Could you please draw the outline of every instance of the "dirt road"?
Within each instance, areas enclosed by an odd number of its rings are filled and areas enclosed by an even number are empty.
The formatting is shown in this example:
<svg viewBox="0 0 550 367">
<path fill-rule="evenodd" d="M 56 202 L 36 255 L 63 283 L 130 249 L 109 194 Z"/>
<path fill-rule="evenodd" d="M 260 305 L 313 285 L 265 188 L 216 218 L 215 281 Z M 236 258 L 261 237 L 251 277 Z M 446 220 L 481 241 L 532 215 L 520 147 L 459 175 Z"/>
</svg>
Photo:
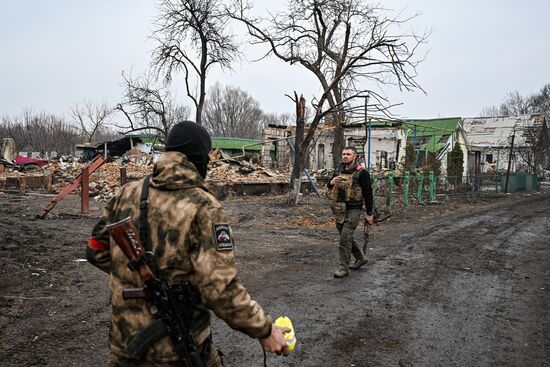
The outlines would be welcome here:
<svg viewBox="0 0 550 367">
<path fill-rule="evenodd" d="M 366 267 L 352 273 L 350 277 L 336 280 L 331 276 L 336 266 L 337 240 L 328 209 L 322 200 L 310 197 L 299 208 L 288 208 L 279 197 L 232 199 L 224 203 L 234 224 L 241 278 L 253 296 L 274 316 L 285 314 L 293 320 L 299 342 L 295 351 L 287 358 L 268 356 L 268 366 L 550 366 L 550 313 L 550 192 L 543 193 L 454 199 L 444 204 L 411 208 L 374 231 L 368 255 L 370 260 Z M 77 197 L 61 203 L 43 222 L 31 219 L 48 198 L 8 195 L 0 198 L 0 290 L 0 366 L 100 366 L 106 362 L 109 302 L 105 275 L 80 260 L 83 256 L 83 247 L 100 205 L 94 205 L 92 217 L 78 217 Z M 224 352 L 227 366 L 261 366 L 264 358 L 258 343 L 230 329 L 219 320 L 214 320 L 214 340 Z"/>
</svg>

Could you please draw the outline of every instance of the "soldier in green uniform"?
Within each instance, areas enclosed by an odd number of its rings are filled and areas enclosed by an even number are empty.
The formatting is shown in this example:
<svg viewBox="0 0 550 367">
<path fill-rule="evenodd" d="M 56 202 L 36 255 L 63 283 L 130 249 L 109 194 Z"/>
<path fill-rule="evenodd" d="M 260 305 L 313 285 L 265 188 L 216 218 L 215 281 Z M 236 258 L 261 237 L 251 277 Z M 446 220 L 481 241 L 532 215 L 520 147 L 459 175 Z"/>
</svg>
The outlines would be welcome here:
<svg viewBox="0 0 550 367">
<path fill-rule="evenodd" d="M 334 275 L 338 279 L 349 275 L 348 268 L 354 270 L 358 269 L 362 266 L 367 263 L 367 258 L 356 242 L 353 238 L 354 232 L 361 218 L 363 203 L 365 204 L 366 211 L 364 219 L 369 224 L 373 224 L 373 196 L 370 175 L 362 166 L 356 164 L 357 153 L 354 147 L 344 147 L 342 154 L 342 158 L 341 167 L 335 171 L 334 175 L 328 184 L 328 188 L 331 189 L 331 208 L 336 217 L 336 226 L 340 236 L 339 243 L 339 265 Z M 351 253 L 355 256 L 355 261 L 350 267 Z"/>
<path fill-rule="evenodd" d="M 208 154 L 211 148 L 210 136 L 202 126 L 190 121 L 184 121 L 175 125 L 167 138 L 166 151 L 155 164 L 152 175 L 145 177 L 149 182 L 146 217 L 147 240 L 155 260 L 149 265 L 156 276 L 171 284 L 188 281 L 193 287 L 191 334 L 197 345 L 205 366 L 210 367 L 223 365 L 217 350 L 212 343 L 210 327 L 211 310 L 233 328 L 258 339 L 265 351 L 288 355 L 288 347 L 282 333 L 288 331 L 273 324 L 270 316 L 250 296 L 245 288 L 237 279 L 237 270 L 234 259 L 234 243 L 228 219 L 221 205 L 203 186 L 207 170 Z M 154 321 L 154 311 L 148 302 L 142 299 L 122 299 L 122 289 L 142 287 L 139 275 L 129 270 L 127 258 L 110 237 L 105 226 L 130 216 L 137 227 L 140 222 L 140 199 L 143 188 L 143 180 L 128 183 L 122 187 L 107 205 L 102 216 L 94 227 L 86 251 L 87 261 L 109 274 L 112 310 L 110 336 L 110 366 L 180 366 L 185 365 L 173 348 L 169 337 L 163 337 L 148 349 L 141 360 L 132 359 L 132 353 L 128 353 L 128 344 Z"/>
</svg>

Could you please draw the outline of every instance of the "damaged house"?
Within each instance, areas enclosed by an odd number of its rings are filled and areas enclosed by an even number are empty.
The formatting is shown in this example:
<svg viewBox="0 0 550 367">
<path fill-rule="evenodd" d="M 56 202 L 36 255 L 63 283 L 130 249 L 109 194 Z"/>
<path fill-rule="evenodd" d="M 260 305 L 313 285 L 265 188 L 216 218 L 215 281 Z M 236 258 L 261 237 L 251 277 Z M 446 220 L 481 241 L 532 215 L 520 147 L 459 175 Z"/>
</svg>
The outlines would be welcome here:
<svg viewBox="0 0 550 367">
<path fill-rule="evenodd" d="M 548 149 L 548 139 L 539 139 L 543 137 L 548 137 L 548 127 L 543 114 L 527 114 L 526 115 L 495 117 L 480 117 L 463 119 L 462 126 L 467 136 L 468 157 L 467 161 L 468 173 L 472 175 L 487 174 L 498 172 L 502 173 L 507 170 L 511 143 L 514 136 L 514 148 L 511 159 L 511 172 L 518 172 L 539 173 Z"/>
<path fill-rule="evenodd" d="M 226 137 L 211 137 L 212 145 L 212 149 L 220 149 L 224 158 L 238 158 L 245 157 L 254 161 L 259 161 L 262 153 L 270 155 L 270 151 L 274 151 L 275 147 L 271 145 L 264 150 L 262 141 L 258 140 L 240 138 Z"/>
<path fill-rule="evenodd" d="M 145 153 L 153 153 L 154 151 L 153 146 L 159 142 L 157 135 L 147 134 L 128 134 L 116 140 L 101 142 L 80 144 L 76 145 L 76 149 L 75 156 L 81 159 L 85 162 L 91 161 L 96 155 L 107 153 L 108 156 L 113 157 L 119 157 L 130 150 L 135 149 Z"/>
<path fill-rule="evenodd" d="M 372 169 L 379 171 L 396 169 L 397 163 L 405 154 L 405 136 L 400 121 L 370 121 L 371 138 L 370 143 L 370 160 L 364 153 L 369 151 L 369 145 L 364 120 L 360 121 L 350 121 L 344 128 L 345 145 L 356 147 L 358 153 L 362 158 L 362 164 L 366 166 L 370 163 Z M 277 168 L 290 168 L 292 161 L 292 148 L 295 126 L 286 126 L 270 125 L 263 132 L 262 139 L 264 143 L 263 160 L 264 167 Z M 314 171 L 324 169 L 333 169 L 332 147 L 334 138 L 334 126 L 327 123 L 318 127 L 310 146 L 309 161 L 306 167 Z"/>
<path fill-rule="evenodd" d="M 446 175 L 447 169 L 448 156 L 456 144 L 460 144 L 465 163 L 468 155 L 468 150 L 466 145 L 467 139 L 464 131 L 461 126 L 462 119 L 458 117 L 452 117 L 446 118 L 415 120 L 407 120 L 403 122 L 403 128 L 407 137 L 407 144 L 412 144 L 417 154 L 416 167 L 421 168 L 426 164 L 429 153 L 434 153 L 437 160 L 441 162 L 440 171 L 440 175 Z M 467 169 L 466 164 L 462 175 L 466 175 Z"/>
<path fill-rule="evenodd" d="M 421 169 L 426 165 L 428 155 L 433 152 L 440 163 L 440 174 L 446 176 L 448 156 L 457 143 L 461 147 L 464 165 L 463 176 L 475 176 L 505 171 L 512 137 L 515 130 L 514 152 L 512 156 L 511 172 L 535 172 L 535 166 L 539 166 L 538 173 L 547 162 L 550 150 L 550 133 L 543 114 L 533 114 L 517 116 L 471 118 L 462 118 L 458 117 L 429 119 L 370 121 L 370 140 L 368 130 L 363 120 L 350 121 L 344 128 L 345 145 L 355 146 L 360 156 L 362 164 L 366 167 L 370 164 L 371 171 L 382 173 L 388 170 L 397 170 L 400 175 L 407 145 L 411 143 L 417 153 L 416 168 Z M 293 139 L 295 127 L 269 125 L 263 132 L 262 141 L 264 142 L 262 156 L 264 166 L 271 168 L 290 168 L 292 163 L 292 149 L 289 143 Z M 332 146 L 334 138 L 334 127 L 326 123 L 318 128 L 311 143 L 307 168 L 314 171 L 333 168 Z"/>
</svg>

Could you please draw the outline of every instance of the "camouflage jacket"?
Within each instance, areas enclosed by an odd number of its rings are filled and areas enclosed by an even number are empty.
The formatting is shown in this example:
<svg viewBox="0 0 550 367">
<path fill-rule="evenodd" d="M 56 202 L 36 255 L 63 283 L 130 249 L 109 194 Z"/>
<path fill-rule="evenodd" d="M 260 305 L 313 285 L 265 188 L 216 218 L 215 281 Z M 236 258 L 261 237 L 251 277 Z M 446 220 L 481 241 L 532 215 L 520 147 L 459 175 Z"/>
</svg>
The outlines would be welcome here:
<svg viewBox="0 0 550 367">
<path fill-rule="evenodd" d="M 193 302 L 194 313 L 191 332 L 199 345 L 210 335 L 210 309 L 233 328 L 255 338 L 268 337 L 271 327 L 271 319 L 257 303 L 252 300 L 244 286 L 237 281 L 237 270 L 234 260 L 234 251 L 228 219 L 220 203 L 204 189 L 202 179 L 183 153 L 167 152 L 161 156 L 154 168 L 150 183 L 147 214 L 149 241 L 156 260 L 150 266 L 157 276 L 171 283 L 184 280 L 190 281 L 198 292 Z M 128 260 L 110 237 L 104 226 L 130 216 L 139 229 L 139 204 L 143 180 L 128 183 L 120 189 L 106 207 L 102 216 L 94 227 L 87 250 L 87 261 L 111 275 L 109 281 L 112 309 L 110 338 L 111 354 L 126 357 L 125 349 L 129 340 L 153 321 L 150 304 L 140 299 L 122 300 L 122 289 L 142 286 L 139 275 L 127 268 Z M 178 357 L 173 350 L 169 338 L 165 337 L 150 348 L 146 355 L 147 361 L 160 362 L 178 361 Z"/>
</svg>

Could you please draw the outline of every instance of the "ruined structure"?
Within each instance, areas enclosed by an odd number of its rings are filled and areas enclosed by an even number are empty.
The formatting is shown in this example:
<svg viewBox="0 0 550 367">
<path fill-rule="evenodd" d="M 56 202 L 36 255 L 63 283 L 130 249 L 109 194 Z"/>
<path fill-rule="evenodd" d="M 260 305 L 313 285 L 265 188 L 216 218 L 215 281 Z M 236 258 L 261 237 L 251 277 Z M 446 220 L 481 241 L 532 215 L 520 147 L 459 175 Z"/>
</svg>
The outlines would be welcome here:
<svg viewBox="0 0 550 367">
<path fill-rule="evenodd" d="M 507 168 L 510 151 L 511 138 L 514 134 L 514 148 L 511 161 L 511 172 L 532 172 L 535 167 L 537 158 L 535 156 L 541 147 L 536 144 L 544 144 L 544 141 L 538 142 L 539 133 L 548 136 L 548 128 L 543 114 L 528 114 L 527 115 L 494 117 L 463 118 L 462 127 L 466 133 L 468 156 L 467 162 L 468 173 L 475 175 L 486 173 L 505 172 Z"/>
<path fill-rule="evenodd" d="M 394 170 L 398 168 L 397 162 L 404 156 L 405 148 L 405 134 L 398 121 L 370 121 L 371 138 L 370 143 L 370 158 L 364 154 L 369 151 L 369 142 L 367 130 L 364 121 L 350 121 L 344 128 L 344 138 L 347 146 L 353 146 L 357 149 L 362 164 L 366 167 L 370 163 L 372 171 Z M 287 141 L 293 139 L 295 127 L 269 125 L 263 132 L 262 140 L 274 142 L 264 144 L 263 162 L 266 167 L 278 168 L 291 166 L 292 162 L 291 149 Z M 309 148 L 309 160 L 305 167 L 313 171 L 325 169 L 333 169 L 332 144 L 334 137 L 334 127 L 327 124 L 319 126 Z M 269 154 L 266 148 L 274 143 L 277 148 Z"/>
</svg>

